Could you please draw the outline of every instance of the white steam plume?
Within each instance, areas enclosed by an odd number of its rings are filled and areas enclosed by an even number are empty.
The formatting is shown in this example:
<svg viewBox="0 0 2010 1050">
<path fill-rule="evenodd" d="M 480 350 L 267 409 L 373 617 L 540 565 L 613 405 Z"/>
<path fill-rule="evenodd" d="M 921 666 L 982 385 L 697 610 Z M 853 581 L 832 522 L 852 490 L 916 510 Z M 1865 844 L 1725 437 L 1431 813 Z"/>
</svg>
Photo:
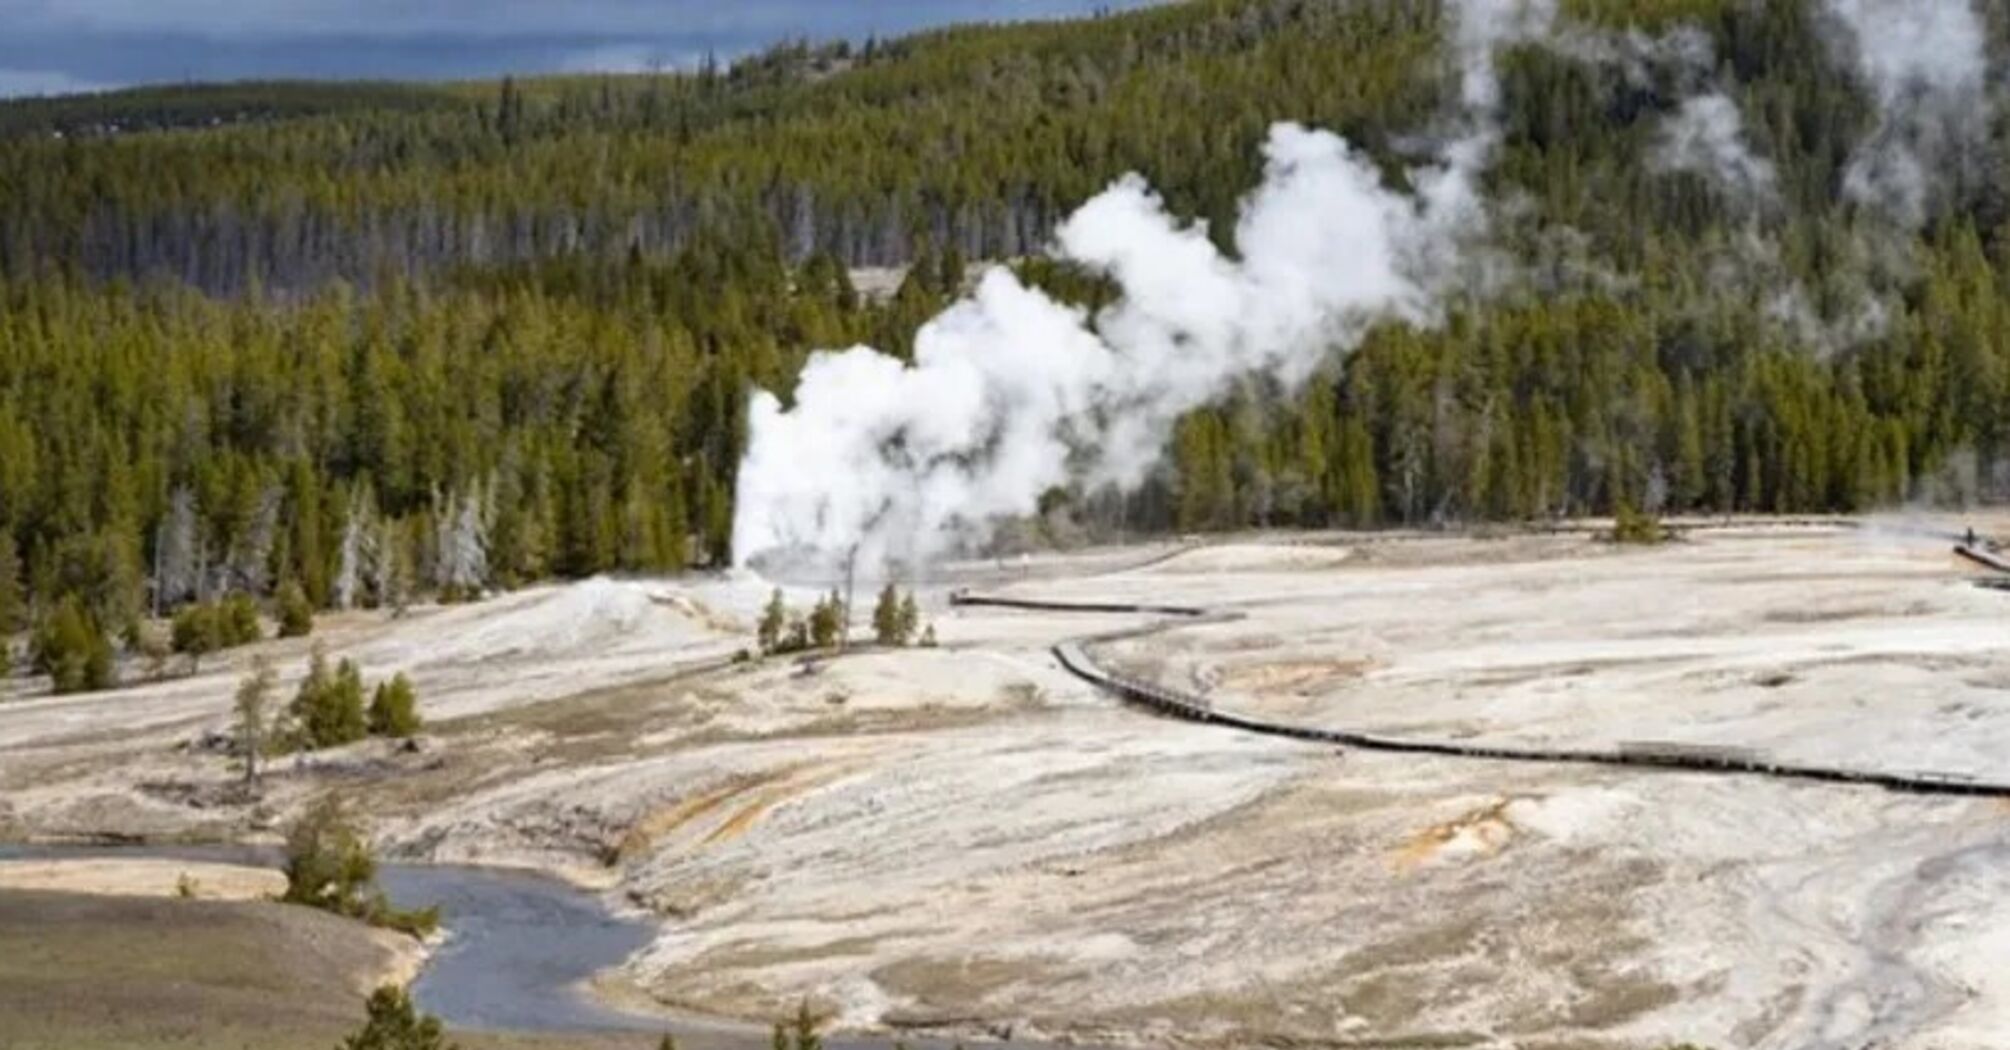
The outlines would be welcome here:
<svg viewBox="0 0 2010 1050">
<path fill-rule="evenodd" d="M 1557 0 L 1459 0 L 1456 7 L 1453 40 L 1456 58 L 1461 70 L 1461 96 L 1467 111 L 1490 123 L 1503 104 L 1495 56 L 1502 47 L 1529 41 L 1550 39 L 1554 34 Z"/>
<path fill-rule="evenodd" d="M 1902 222 L 1915 226 L 1925 219 L 1939 174 L 1963 175 L 1974 159 L 1965 155 L 1988 119 L 1987 66 L 1983 29 L 1970 0 L 1828 0 L 1828 9 L 1845 30 L 1843 43 L 1875 96 L 1880 112 L 1880 125 L 1854 157 L 1845 178 L 1845 191 L 1852 199 L 1882 207 Z"/>
<path fill-rule="evenodd" d="M 1245 200 L 1236 235 L 1240 261 L 1222 256 L 1202 229 L 1175 221 L 1141 178 L 1126 176 L 1078 210 L 1057 232 L 1058 255 L 1115 279 L 1124 297 L 1096 321 L 1025 286 L 1003 268 L 986 273 L 975 293 L 919 330 L 912 367 L 865 347 L 813 355 L 802 373 L 793 410 L 765 391 L 756 394 L 750 410 L 751 444 L 740 469 L 734 550 L 742 562 L 766 552 L 844 556 L 855 550 L 868 566 L 889 559 L 919 560 L 985 538 L 999 518 L 1033 513 L 1041 493 L 1080 475 L 1093 484 L 1135 485 L 1156 462 L 1176 417 L 1207 402 L 1238 376 L 1258 371 L 1300 383 L 1331 350 L 1351 348 L 1374 319 L 1427 316 L 1430 299 L 1420 272 L 1443 253 L 1435 244 L 1453 225 L 1434 205 L 1386 189 L 1371 163 L 1334 135 L 1281 123 L 1268 136 L 1265 181 Z M 1434 188 L 1433 200 L 1470 201 L 1457 171 L 1439 171 L 1421 181 Z"/>
<path fill-rule="evenodd" d="M 1662 170 L 1691 172 L 1712 177 L 1740 200 L 1761 204 L 1774 199 L 1776 178 L 1774 165 L 1753 153 L 1745 138 L 1742 116 L 1735 103 L 1723 94 L 1714 92 L 1692 96 L 1663 124 L 1653 159 Z"/>
<path fill-rule="evenodd" d="M 1980 90 L 1986 73 L 1983 30 L 1971 0 L 1829 0 L 1830 9 L 1852 32 L 1861 70 L 1887 110 L 1904 97 L 1920 91 L 1943 98 L 1960 97 Z"/>
<path fill-rule="evenodd" d="M 1549 32 L 1555 0 L 1460 0 L 1452 39 L 1466 124 L 1432 168 L 1411 172 L 1414 196 L 1384 186 L 1374 165 L 1335 135 L 1286 123 L 1273 126 L 1265 146 L 1265 180 L 1244 202 L 1234 238 L 1240 258 L 1220 254 L 1203 230 L 1174 219 L 1141 177 L 1127 175 L 1082 207 L 1056 232 L 1056 254 L 1115 281 L 1123 296 L 1096 319 L 1051 300 L 1000 268 L 986 273 L 974 293 L 920 329 L 911 366 L 866 347 L 812 354 L 799 379 L 792 409 L 768 392 L 756 392 L 749 410 L 750 444 L 739 470 L 733 549 L 742 565 L 767 556 L 829 562 L 855 556 L 867 566 L 921 560 L 984 542 L 1001 519 L 1033 514 L 1044 491 L 1072 481 L 1132 488 L 1157 464 L 1175 420 L 1253 372 L 1296 386 L 1332 355 L 1353 349 L 1369 325 L 1386 318 L 1429 320 L 1440 284 L 1454 278 L 1464 245 L 1479 237 L 1486 219 L 1476 181 L 1498 143 L 1499 85 L 1492 58 L 1498 46 Z"/>
</svg>

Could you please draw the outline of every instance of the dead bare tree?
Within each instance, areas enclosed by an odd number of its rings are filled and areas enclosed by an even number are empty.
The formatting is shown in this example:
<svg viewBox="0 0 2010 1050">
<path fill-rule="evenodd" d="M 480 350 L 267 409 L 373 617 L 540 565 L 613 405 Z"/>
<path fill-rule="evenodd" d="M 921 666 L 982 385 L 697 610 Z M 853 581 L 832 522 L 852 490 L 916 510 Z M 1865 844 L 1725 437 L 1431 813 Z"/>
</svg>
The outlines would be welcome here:
<svg viewBox="0 0 2010 1050">
<path fill-rule="evenodd" d="M 244 785 L 247 791 L 256 789 L 260 772 L 259 761 L 268 744 L 271 733 L 270 704 L 276 683 L 276 675 L 269 660 L 262 655 L 254 660 L 251 673 L 240 685 L 235 696 L 236 733 L 244 764 Z"/>
</svg>

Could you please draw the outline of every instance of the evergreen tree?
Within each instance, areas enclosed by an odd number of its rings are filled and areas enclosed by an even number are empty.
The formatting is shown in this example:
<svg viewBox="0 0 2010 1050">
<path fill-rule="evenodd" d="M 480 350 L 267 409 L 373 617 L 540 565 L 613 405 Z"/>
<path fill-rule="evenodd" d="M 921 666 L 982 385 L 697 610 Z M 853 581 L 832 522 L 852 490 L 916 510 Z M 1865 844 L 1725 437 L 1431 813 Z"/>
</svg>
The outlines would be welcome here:
<svg viewBox="0 0 2010 1050">
<path fill-rule="evenodd" d="M 54 691 L 59 695 L 110 688 L 115 683 L 112 644 L 94 616 L 74 594 L 62 599 L 37 631 L 33 646 L 35 669 L 51 677 Z"/>
<path fill-rule="evenodd" d="M 306 591 L 298 582 L 287 580 L 279 589 L 277 598 L 279 623 L 278 636 L 282 638 L 306 637 L 312 632 L 314 615 L 312 603 Z"/>
<path fill-rule="evenodd" d="M 276 675 L 269 661 L 260 656 L 253 662 L 252 671 L 240 684 L 234 698 L 235 735 L 244 766 L 244 782 L 247 789 L 256 787 L 259 776 L 259 762 L 269 746 L 270 724 L 269 705 L 276 682 Z"/>
<path fill-rule="evenodd" d="M 900 645 L 907 645 L 913 641 L 920 626 L 920 612 L 914 592 L 910 590 L 902 597 L 895 619 L 895 627 Z"/>
<path fill-rule="evenodd" d="M 300 684 L 289 709 L 290 717 L 300 735 L 303 746 L 313 749 L 341 746 L 363 739 L 369 731 L 360 673 L 354 662 L 344 659 L 331 671 L 324 650 L 317 644 L 310 658 L 309 671 Z"/>
<path fill-rule="evenodd" d="M 248 593 L 236 592 L 227 597 L 222 604 L 220 611 L 220 619 L 224 644 L 230 647 L 246 645 L 261 640 L 262 632 L 257 605 Z"/>
<path fill-rule="evenodd" d="M 281 900 L 348 916 L 361 916 L 369 906 L 369 890 L 376 873 L 376 863 L 340 796 L 330 793 L 315 801 L 288 831 L 284 864 L 287 886 Z"/>
<path fill-rule="evenodd" d="M 763 652 L 776 652 L 783 643 L 788 614 L 781 589 L 775 587 L 763 611 L 757 628 L 758 644 Z"/>
<path fill-rule="evenodd" d="M 368 1020 L 360 1030 L 344 1039 L 340 1050 L 457 1050 L 457 1045 L 447 1040 L 439 1019 L 417 1012 L 408 992 L 394 985 L 384 985 L 372 994 L 367 1004 Z"/>
<path fill-rule="evenodd" d="M 382 523 L 376 548 L 378 553 L 375 592 L 380 606 L 391 609 L 394 615 L 403 615 L 409 603 L 415 575 L 407 529 L 394 519 Z"/>
<path fill-rule="evenodd" d="M 173 650 L 189 657 L 189 674 L 199 674 L 202 656 L 223 649 L 222 628 L 215 607 L 207 604 L 185 606 L 174 618 L 171 629 Z"/>
<path fill-rule="evenodd" d="M 880 593 L 873 614 L 873 624 L 877 642 L 884 646 L 899 646 L 905 644 L 906 638 L 902 633 L 901 608 L 900 600 L 896 586 L 889 582 Z"/>
<path fill-rule="evenodd" d="M 4 639 L 21 629 L 24 606 L 20 562 L 11 533 L 0 528 L 0 639 Z"/>
<path fill-rule="evenodd" d="M 409 679 L 400 672 L 387 682 L 380 683 L 374 693 L 367 715 L 368 732 L 372 735 L 403 739 L 414 737 L 421 730 L 421 721 L 418 714 L 416 693 Z"/>
<path fill-rule="evenodd" d="M 198 673 L 202 657 L 211 653 L 257 641 L 262 636 L 256 605 L 247 595 L 236 593 L 220 602 L 191 604 L 181 609 L 172 620 L 171 637 L 173 651 L 189 656 L 191 674 Z"/>
<path fill-rule="evenodd" d="M 773 1029 L 771 1042 L 775 1050 L 822 1050 L 824 1045 L 818 1032 L 818 1025 L 806 1001 L 800 1003 L 795 1018 L 788 1024 L 776 1024 Z"/>
<path fill-rule="evenodd" d="M 808 624 L 809 642 L 812 647 L 819 649 L 832 649 L 839 644 L 844 628 L 844 611 L 841 597 L 834 592 L 819 600 L 813 610 Z"/>
</svg>

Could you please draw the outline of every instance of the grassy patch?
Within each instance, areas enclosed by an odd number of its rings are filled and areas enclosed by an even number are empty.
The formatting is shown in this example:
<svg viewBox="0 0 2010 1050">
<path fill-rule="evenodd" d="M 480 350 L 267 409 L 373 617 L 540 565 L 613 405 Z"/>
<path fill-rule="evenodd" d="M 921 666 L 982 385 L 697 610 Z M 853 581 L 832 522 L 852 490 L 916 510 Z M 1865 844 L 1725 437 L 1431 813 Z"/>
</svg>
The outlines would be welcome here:
<svg viewBox="0 0 2010 1050">
<path fill-rule="evenodd" d="M 0 1044 L 11 1050 L 333 1050 L 364 1018 L 365 991 L 389 958 L 365 925 L 310 909 L 273 903 L 112 897 L 0 890 Z M 646 1050 L 657 1046 L 654 1035 L 569 1036 L 455 1032 L 452 1038 L 466 1050 Z"/>
<path fill-rule="evenodd" d="M 364 926 L 306 909 L 273 904 L 101 897 L 6 891 L 0 897 L 0 1026 L 10 1050 L 109 1050 L 114 1047 L 284 1050 L 333 1047 L 363 1013 L 362 987 L 389 959 Z"/>
</svg>

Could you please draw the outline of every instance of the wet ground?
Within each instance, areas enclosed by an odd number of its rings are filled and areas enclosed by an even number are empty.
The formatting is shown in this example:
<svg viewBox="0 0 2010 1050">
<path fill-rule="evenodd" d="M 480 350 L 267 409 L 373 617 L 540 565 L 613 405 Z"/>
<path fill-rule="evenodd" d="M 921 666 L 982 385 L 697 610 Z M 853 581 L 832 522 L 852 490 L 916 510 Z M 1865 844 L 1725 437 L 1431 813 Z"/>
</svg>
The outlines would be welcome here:
<svg viewBox="0 0 2010 1050">
<path fill-rule="evenodd" d="M 615 914 L 598 896 L 534 872 L 451 865 L 383 864 L 376 881 L 394 906 L 404 908 L 438 907 L 445 939 L 429 958 L 411 989 L 416 1006 L 454 1030 L 525 1033 L 668 1032 L 687 1042 L 720 1047 L 768 1045 L 768 1032 L 743 1023 L 624 1010 L 595 998 L 588 985 L 594 978 L 616 969 L 653 939 L 654 923 Z M 275 849 L 229 846 L 29 846 L 0 844 L 0 861 L 85 858 L 177 859 L 203 863 L 275 866 L 281 861 Z M 824 1042 L 832 1050 L 886 1050 L 888 1040 L 835 1039 Z M 902 1042 L 919 1049 L 949 1045 L 924 1040 Z"/>
<path fill-rule="evenodd" d="M 595 896 L 536 873 L 466 867 L 387 864 L 379 868 L 378 883 L 394 905 L 402 908 L 439 907 L 446 940 L 429 958 L 412 991 L 417 1005 L 454 1028 L 530 1032 L 552 1031 L 663 1030 L 662 1017 L 626 1013 L 592 999 L 584 986 L 594 975 L 618 966 L 652 939 L 653 924 L 615 915 Z M 84 857 L 161 857 L 205 862 L 273 866 L 280 858 L 271 850 L 231 847 L 0 847 L 0 860 Z"/>
<path fill-rule="evenodd" d="M 921 589 L 942 647 L 704 666 L 744 643 L 771 585 L 734 576 L 588 583 L 386 620 L 356 613 L 316 632 L 373 676 L 410 671 L 426 704 L 430 735 L 412 752 L 371 743 L 276 765 L 256 806 L 234 802 L 235 766 L 216 747 L 247 652 L 220 655 L 204 674 L 82 699 L 21 699 L 0 710 L 0 836 L 268 837 L 314 797 L 339 789 L 370 815 L 379 851 L 402 862 L 530 867 L 562 875 L 594 902 L 647 910 L 655 933 L 605 984 L 706 1015 L 743 1019 L 731 1045 L 766 1044 L 759 1025 L 808 1003 L 838 1031 L 1032 1035 L 1128 1045 L 1501 1045 L 1639 1050 L 1681 1043 L 1788 1050 L 1881 1043 L 1911 1050 L 1995 1050 L 2010 1027 L 2010 988 L 1998 976 L 2010 925 L 1994 861 L 2010 812 L 1995 802 L 1928 798 L 1854 786 L 1396 755 L 1279 741 L 1152 717 L 1114 702 L 1054 663 L 1056 642 L 1145 625 L 1151 618 L 950 607 L 950 586 L 1039 600 L 1189 604 L 1245 614 L 1097 646 L 1098 660 L 1238 712 L 1323 727 L 1544 748 L 1745 748 L 1799 762 L 2010 777 L 2010 605 L 1949 551 L 1946 528 L 1870 523 L 1737 522 L 1648 549 L 1605 544 L 1591 532 L 1250 537 L 1172 553 L 1134 549 L 981 567 Z M 534 921 L 497 933 L 497 953 L 543 944 Z M 496 997 L 480 993 L 446 1008 L 480 1018 Z M 276 641 L 259 648 L 296 672 L 305 658 Z"/>
</svg>

